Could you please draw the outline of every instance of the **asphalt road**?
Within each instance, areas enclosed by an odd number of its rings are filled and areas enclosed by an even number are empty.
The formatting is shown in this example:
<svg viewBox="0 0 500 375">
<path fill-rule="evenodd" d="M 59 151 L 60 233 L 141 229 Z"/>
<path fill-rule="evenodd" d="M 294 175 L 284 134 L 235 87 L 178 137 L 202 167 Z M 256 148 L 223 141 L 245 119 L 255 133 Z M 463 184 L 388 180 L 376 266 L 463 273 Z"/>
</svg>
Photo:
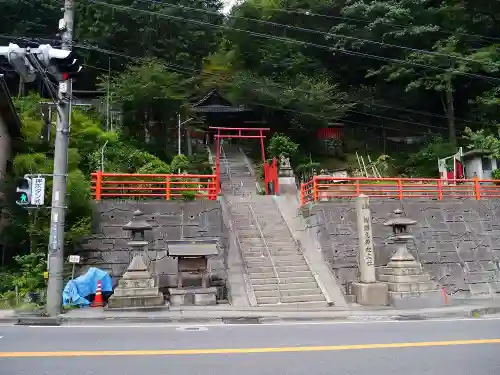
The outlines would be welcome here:
<svg viewBox="0 0 500 375">
<path fill-rule="evenodd" d="M 267 325 L 207 325 L 203 326 L 147 325 L 126 326 L 122 325 L 41 327 L 0 326 L 0 374 L 47 375 L 160 375 L 170 374 L 193 375 L 338 375 L 500 375 L 500 318 L 487 319 L 381 322 L 291 323 Z"/>
</svg>

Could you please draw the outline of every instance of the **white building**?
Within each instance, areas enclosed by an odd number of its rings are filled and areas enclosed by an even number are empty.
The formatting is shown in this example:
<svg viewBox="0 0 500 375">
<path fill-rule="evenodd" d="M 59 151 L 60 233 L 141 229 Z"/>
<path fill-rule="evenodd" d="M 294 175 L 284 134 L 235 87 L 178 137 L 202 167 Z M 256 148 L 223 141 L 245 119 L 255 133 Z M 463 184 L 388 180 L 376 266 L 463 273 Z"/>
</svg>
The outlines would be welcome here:
<svg viewBox="0 0 500 375">
<path fill-rule="evenodd" d="M 470 179 L 477 177 L 481 180 L 488 180 L 492 179 L 492 171 L 500 168 L 500 160 L 492 159 L 487 152 L 480 150 L 475 149 L 466 152 L 462 154 L 462 159 L 464 163 L 465 173 L 465 178 Z"/>
</svg>

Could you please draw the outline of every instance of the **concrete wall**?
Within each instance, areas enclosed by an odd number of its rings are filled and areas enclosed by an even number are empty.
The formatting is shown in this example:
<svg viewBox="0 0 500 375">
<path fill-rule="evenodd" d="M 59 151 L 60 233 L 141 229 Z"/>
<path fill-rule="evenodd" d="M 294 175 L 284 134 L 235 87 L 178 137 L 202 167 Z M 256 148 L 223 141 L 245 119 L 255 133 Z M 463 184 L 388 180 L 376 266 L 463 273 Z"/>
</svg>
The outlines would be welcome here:
<svg viewBox="0 0 500 375">
<path fill-rule="evenodd" d="M 402 201 L 386 199 L 371 199 L 374 238 L 377 267 L 386 265 L 393 249 L 389 239 L 391 229 L 382 225 L 396 208 L 401 208 L 408 217 L 418 221 L 411 231 L 415 237 L 415 243 L 408 247 L 414 256 L 423 264 L 424 268 L 440 285 L 444 286 L 449 294 L 491 296 L 500 292 L 500 274 L 499 270 L 500 250 L 500 200 L 458 200 L 440 201 L 414 199 Z M 307 220 L 308 224 L 318 235 L 324 257 L 343 286 L 358 279 L 357 257 L 358 251 L 355 202 L 348 199 L 325 203 L 319 203 L 312 207 L 312 215 Z"/>
<path fill-rule="evenodd" d="M 217 201 L 200 200 L 187 202 L 161 201 L 124 201 L 106 200 L 95 204 L 95 216 L 94 235 L 83 243 L 78 253 L 84 258 L 84 267 L 93 266 L 108 270 L 115 280 L 123 275 L 131 259 L 131 253 L 127 245 L 129 235 L 121 228 L 132 219 L 133 212 L 138 209 L 143 212 L 147 221 L 153 226 L 153 230 L 148 233 L 147 238 L 150 242 L 147 263 L 151 261 L 150 270 L 159 274 L 160 287 L 175 286 L 177 282 L 177 260 L 166 257 L 166 239 L 172 240 L 185 239 L 218 238 L 220 242 L 221 250 L 219 256 L 209 262 L 212 277 L 225 280 L 224 254 L 227 247 L 227 232 L 223 224 L 221 207 Z"/>
</svg>

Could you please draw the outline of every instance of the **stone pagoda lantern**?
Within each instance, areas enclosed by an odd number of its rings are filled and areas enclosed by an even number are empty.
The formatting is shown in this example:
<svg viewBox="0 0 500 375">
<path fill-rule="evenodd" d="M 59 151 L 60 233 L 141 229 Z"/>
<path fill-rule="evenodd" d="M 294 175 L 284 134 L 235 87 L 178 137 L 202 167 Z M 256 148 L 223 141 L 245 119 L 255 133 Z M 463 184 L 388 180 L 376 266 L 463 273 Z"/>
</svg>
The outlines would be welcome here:
<svg viewBox="0 0 500 375">
<path fill-rule="evenodd" d="M 441 293 L 436 283 L 431 280 L 429 274 L 424 272 L 421 264 L 408 252 L 407 243 L 414 239 L 409 230 L 410 226 L 417 224 L 415 220 L 402 216 L 403 211 L 397 208 L 394 212 L 394 217 L 383 224 L 392 227 L 393 236 L 392 237 L 396 245 L 396 250 L 390 259 L 389 263 L 381 270 L 379 280 L 388 284 L 389 292 L 389 299 L 392 304 L 399 308 L 415 308 L 437 306 L 442 305 Z"/>
<path fill-rule="evenodd" d="M 393 236 L 392 237 L 396 245 L 396 250 L 391 258 L 391 262 L 394 261 L 406 261 L 415 262 L 415 258 L 409 253 L 407 246 L 408 242 L 414 238 L 409 231 L 409 227 L 418 223 L 415 220 L 402 216 L 403 212 L 399 209 L 396 209 L 393 213 L 394 217 L 385 222 L 383 225 L 392 227 Z"/>
<path fill-rule="evenodd" d="M 125 231 L 129 232 L 130 241 L 127 243 L 132 249 L 134 257 L 147 249 L 148 242 L 145 238 L 145 231 L 152 231 L 152 226 L 144 220 L 143 213 L 139 210 L 134 211 L 132 220 L 122 227 Z"/>
<path fill-rule="evenodd" d="M 143 215 L 141 211 L 135 211 L 132 220 L 122 228 L 130 233 L 130 240 L 127 245 L 132 249 L 133 258 L 125 273 L 115 289 L 113 294 L 109 299 L 108 308 L 138 308 L 162 306 L 165 305 L 163 293 L 161 293 L 146 265 L 145 265 L 142 253 L 147 251 L 148 242 L 145 238 L 145 231 L 152 231 L 152 226 L 144 220 Z"/>
</svg>

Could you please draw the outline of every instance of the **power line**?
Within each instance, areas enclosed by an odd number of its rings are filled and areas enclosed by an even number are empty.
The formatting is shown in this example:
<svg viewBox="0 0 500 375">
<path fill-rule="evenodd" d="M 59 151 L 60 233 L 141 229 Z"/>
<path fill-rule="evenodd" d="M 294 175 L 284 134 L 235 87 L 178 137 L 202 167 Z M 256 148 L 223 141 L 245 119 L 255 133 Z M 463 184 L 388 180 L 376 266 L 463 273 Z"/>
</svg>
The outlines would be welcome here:
<svg viewBox="0 0 500 375">
<path fill-rule="evenodd" d="M 429 112 L 412 110 L 410 109 L 373 103 L 368 103 L 351 99 L 348 99 L 352 102 L 366 106 L 372 105 L 377 107 L 393 109 L 401 111 L 405 111 L 412 113 L 445 119 L 448 119 L 444 116 Z M 361 114 L 367 116 L 376 117 L 425 127 L 443 130 L 443 127 L 411 121 L 405 120 L 379 115 L 349 109 L 350 112 Z M 186 70 L 192 73 L 222 77 L 225 75 L 213 72 L 202 72 L 204 71 L 169 63 L 163 63 L 169 68 L 174 71 L 186 74 Z M 93 50 L 108 54 L 126 58 L 132 60 L 139 61 L 145 59 L 142 57 L 135 57 L 118 52 L 92 46 L 88 46 L 77 44 L 76 46 L 81 48 Z M 268 82 L 273 86 L 284 89 L 290 89 L 286 86 L 275 82 Z M 467 123 L 480 124 L 471 120 L 455 117 L 456 120 Z M 298 91 L 311 94 L 311 91 L 301 89 L 297 89 Z M 108 70 L 99 67 L 95 67 L 96 69 L 103 70 Z"/>
<path fill-rule="evenodd" d="M 323 49 L 330 51 L 337 51 L 344 54 L 355 55 L 385 61 L 397 62 L 403 65 L 407 65 L 429 69 L 433 69 L 448 72 L 452 72 L 459 75 L 481 78 L 487 80 L 500 81 L 500 78 L 486 76 L 484 75 L 463 72 L 459 70 L 451 68 L 443 68 L 435 66 L 411 62 L 404 60 L 389 58 L 384 58 L 380 56 L 357 52 L 351 50 L 339 49 L 338 48 L 299 40 L 285 37 L 274 36 L 248 30 L 240 29 L 224 25 L 218 25 L 208 22 L 170 15 L 157 12 L 118 5 L 105 3 L 94 0 L 87 0 L 91 3 L 98 5 L 128 12 L 133 11 L 150 15 L 155 16 L 178 20 L 179 21 L 217 28 L 242 32 L 261 38 L 275 40 Z"/>
<path fill-rule="evenodd" d="M 292 30 L 317 34 L 327 37 L 331 37 L 374 44 L 385 47 L 401 49 L 413 52 L 435 56 L 455 59 L 472 63 L 491 65 L 491 66 L 500 67 L 500 64 L 492 63 L 486 63 L 482 61 L 454 55 L 441 53 L 433 51 L 425 50 L 388 43 L 373 40 L 369 39 L 327 32 L 285 24 L 275 22 L 240 16 L 229 15 L 226 17 L 230 18 L 239 19 L 272 26 L 286 28 Z M 215 15 L 219 14 L 218 12 L 175 4 L 170 4 L 155 0 L 137 0 L 140 2 L 144 2 L 156 4 L 161 4 L 161 6 L 178 8 Z"/>
<path fill-rule="evenodd" d="M 276 109 L 281 111 L 297 113 L 328 120 L 334 120 L 338 122 L 344 122 L 362 125 L 368 127 L 383 129 L 394 130 L 399 131 L 416 133 L 424 135 L 430 134 L 423 132 L 419 131 L 415 131 L 414 129 L 409 130 L 405 129 L 390 127 L 383 125 L 374 125 L 374 124 L 358 122 L 350 120 L 345 120 L 343 119 L 339 120 L 331 117 L 320 115 L 314 113 L 301 111 L 273 106 L 267 105 L 260 103 L 255 103 L 255 105 L 269 108 Z M 443 128 L 442 130 L 447 130 Z"/>
<path fill-rule="evenodd" d="M 280 8 L 271 8 L 255 5 L 257 4 L 252 4 L 253 8 L 263 9 L 273 11 L 280 13 L 299 14 L 312 17 L 318 17 L 334 19 L 339 20 L 346 21 L 362 22 L 368 24 L 373 22 L 365 19 L 351 17 L 341 16 L 335 16 L 323 14 L 312 12 L 308 10 L 302 9 Z M 441 28 L 440 30 L 436 30 L 436 32 L 444 33 L 450 35 L 459 35 L 466 36 L 471 38 L 488 40 L 489 41 L 500 41 L 500 38 L 494 37 L 490 37 L 483 35 L 477 34 L 473 34 L 461 32 L 454 30 L 445 29 L 437 25 L 435 25 Z M 422 26 L 420 25 L 406 25 L 398 24 L 394 22 L 383 22 L 383 24 L 404 29 L 413 26 Z"/>
<path fill-rule="evenodd" d="M 446 131 L 446 128 L 442 127 L 405 120 L 358 111 L 348 109 L 348 111 L 366 116 L 371 116 L 402 123 L 407 123 L 412 125 Z M 142 57 L 134 57 L 118 52 L 97 47 L 78 44 L 74 45 L 77 47 L 92 50 L 133 60 L 134 61 L 140 61 L 145 59 Z M 203 75 L 216 76 L 223 76 L 220 74 L 200 71 L 192 68 L 179 66 L 174 64 L 165 64 L 166 67 L 178 73 L 187 74 L 198 73 Z M 319 118 L 335 119 L 331 117 L 327 117 L 308 112 L 304 112 L 278 107 L 274 107 L 258 103 L 255 103 L 256 105 L 265 106 L 290 112 L 295 112 L 305 114 Z M 272 84 L 278 88 L 289 89 L 289 87 L 272 82 Z M 399 130 L 401 129 L 382 126 L 377 127 L 383 127 L 394 130 Z M 298 90 L 307 93 L 311 93 L 310 91 L 302 90 Z M 257 91 L 254 88 L 253 91 Z"/>
</svg>

